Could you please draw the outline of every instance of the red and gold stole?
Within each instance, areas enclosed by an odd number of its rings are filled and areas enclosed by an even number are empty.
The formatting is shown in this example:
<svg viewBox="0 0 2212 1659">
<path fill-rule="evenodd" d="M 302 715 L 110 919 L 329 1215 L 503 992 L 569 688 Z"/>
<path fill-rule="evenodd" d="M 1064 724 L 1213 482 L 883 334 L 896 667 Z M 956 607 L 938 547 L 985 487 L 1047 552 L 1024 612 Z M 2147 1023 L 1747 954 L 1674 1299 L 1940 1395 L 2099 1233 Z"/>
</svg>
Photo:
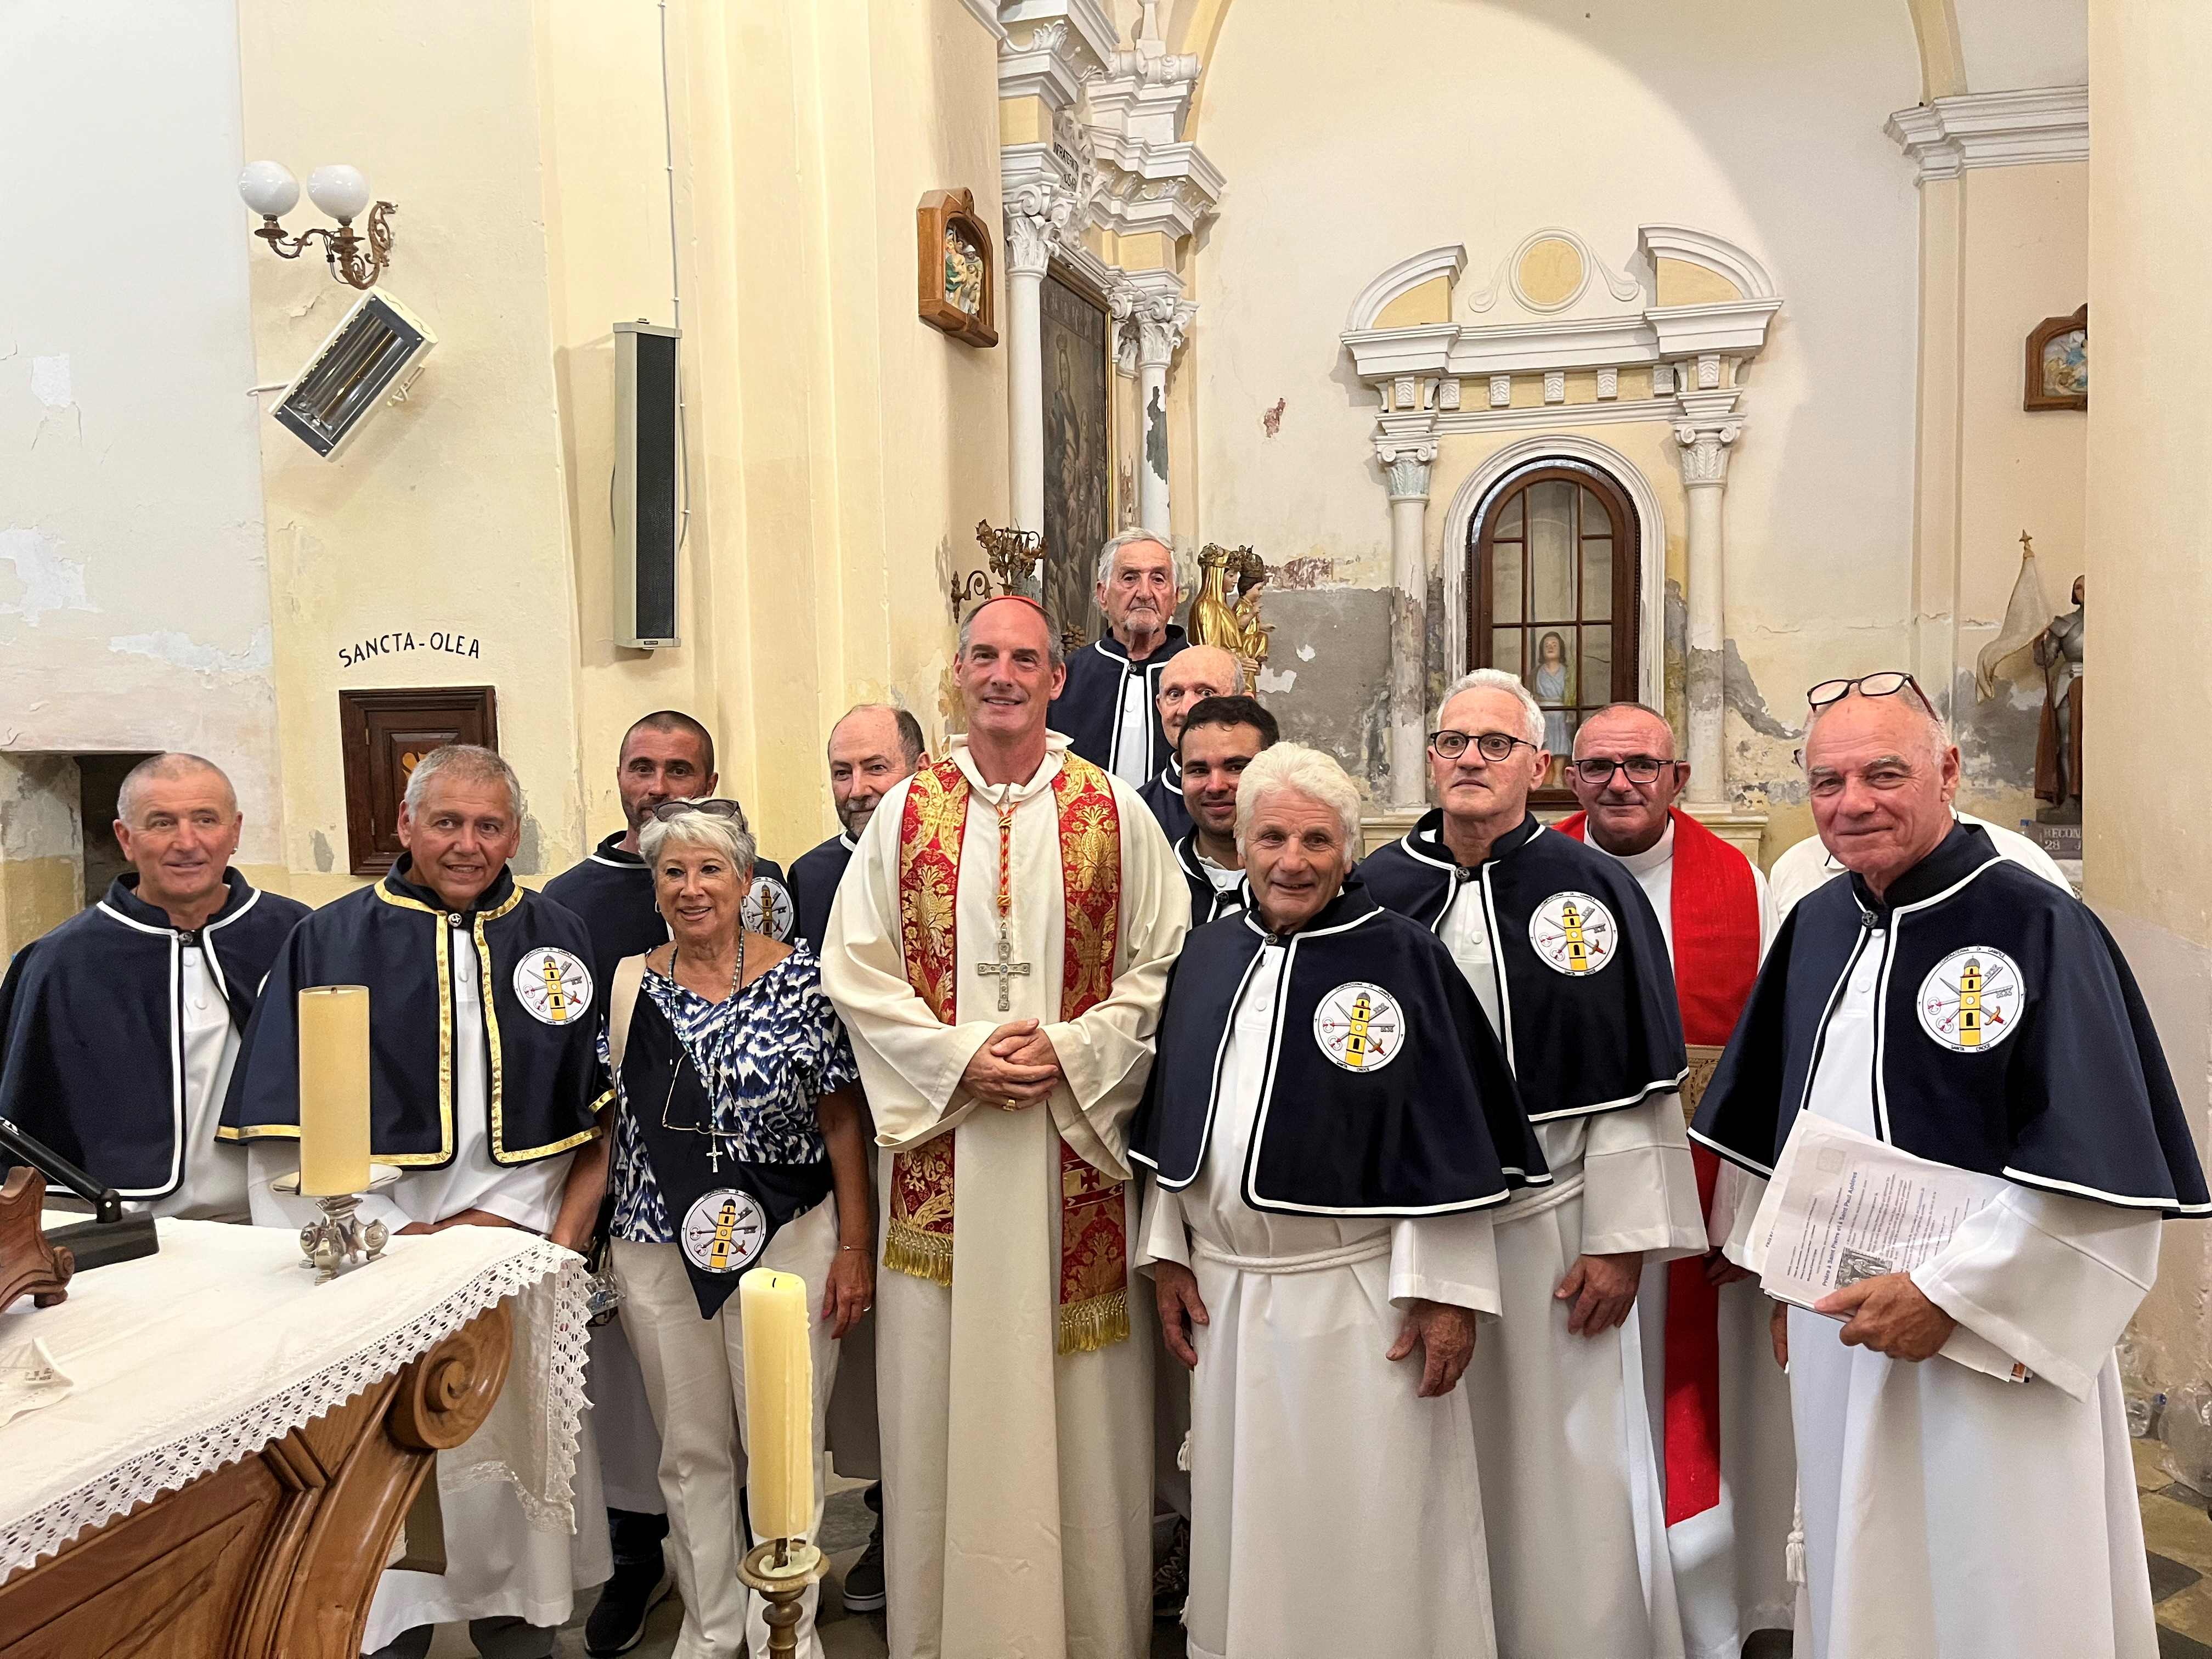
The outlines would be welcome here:
<svg viewBox="0 0 2212 1659">
<path fill-rule="evenodd" d="M 1756 883 L 1747 860 L 1692 817 L 1674 809 L 1670 922 L 1677 995 L 1686 1040 L 1692 1049 L 1683 1097 L 1686 1111 L 1692 1112 L 1758 978 L 1760 931 Z M 1669 1527 L 1716 1506 L 1720 1494 L 1718 1289 L 1706 1281 L 1702 1259 L 1691 1257 L 1669 1263 L 1664 1348 L 1663 1439 L 1666 1468 L 1667 1523 Z M 1702 1212 L 1709 1214 L 1719 1164 L 1712 1153 L 1692 1146 Z M 1577 839 L 1586 838 L 1585 816 L 1578 813 L 1556 827 Z"/>
<path fill-rule="evenodd" d="M 964 773 L 950 759 L 915 772 L 902 811 L 899 860 L 902 946 L 910 984 L 937 1018 L 949 1025 L 957 1020 L 956 917 L 959 865 L 971 791 Z M 1110 992 L 1118 940 L 1121 849 L 1117 803 L 1104 774 L 1095 765 L 1068 752 L 1052 786 L 1058 820 L 1065 916 L 1060 1019 L 1073 1021 Z M 1112 1182 L 1062 1141 L 1059 1151 L 1061 1186 L 1058 1352 L 1095 1351 L 1128 1337 L 1126 1183 Z M 955 1196 L 953 1134 L 948 1133 L 894 1156 L 884 1267 L 947 1285 L 952 1282 Z M 1002 900 L 1008 897 L 1010 818 L 1002 820 L 1000 869 Z"/>
</svg>

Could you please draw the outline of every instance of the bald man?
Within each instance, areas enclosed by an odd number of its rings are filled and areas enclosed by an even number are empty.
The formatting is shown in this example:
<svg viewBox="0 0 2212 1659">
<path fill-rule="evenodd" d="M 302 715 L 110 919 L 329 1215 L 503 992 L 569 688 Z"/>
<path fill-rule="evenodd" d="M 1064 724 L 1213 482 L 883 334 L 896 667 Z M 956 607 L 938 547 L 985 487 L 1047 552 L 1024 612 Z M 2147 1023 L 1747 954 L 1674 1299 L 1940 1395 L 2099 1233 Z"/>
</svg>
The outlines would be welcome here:
<svg viewBox="0 0 2212 1659">
<path fill-rule="evenodd" d="M 1169 754 L 1160 771 L 1139 787 L 1139 793 L 1172 843 L 1189 834 L 1194 824 L 1183 796 L 1181 764 L 1177 750 L 1186 718 L 1192 708 L 1206 698 L 1234 696 L 1241 683 L 1241 669 L 1234 655 L 1221 647 L 1193 644 L 1169 660 L 1161 673 L 1155 706 Z"/>
<path fill-rule="evenodd" d="M 243 823 L 232 786 L 219 767 L 197 756 L 165 752 L 134 767 L 119 788 L 114 834 L 134 872 L 117 878 L 102 899 L 17 952 L 0 988 L 0 1113 L 156 1216 L 241 1221 L 248 1218 L 246 1152 L 213 1139 L 242 1037 L 268 969 L 307 906 L 254 888 L 232 867 Z"/>
</svg>

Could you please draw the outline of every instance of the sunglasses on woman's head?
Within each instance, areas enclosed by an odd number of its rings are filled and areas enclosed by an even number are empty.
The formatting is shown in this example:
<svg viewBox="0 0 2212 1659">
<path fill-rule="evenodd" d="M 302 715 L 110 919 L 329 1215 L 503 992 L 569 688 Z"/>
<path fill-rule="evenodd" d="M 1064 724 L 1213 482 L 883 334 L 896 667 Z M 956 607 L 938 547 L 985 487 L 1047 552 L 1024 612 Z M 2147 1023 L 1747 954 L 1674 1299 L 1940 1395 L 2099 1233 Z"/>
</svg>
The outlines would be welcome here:
<svg viewBox="0 0 2212 1659">
<path fill-rule="evenodd" d="M 689 813 L 700 812 L 722 818 L 735 820 L 741 828 L 744 827 L 744 816 L 738 802 L 726 798 L 710 798 L 701 799 L 673 799 L 659 804 L 652 809 L 652 816 L 659 822 L 668 822 Z"/>
</svg>

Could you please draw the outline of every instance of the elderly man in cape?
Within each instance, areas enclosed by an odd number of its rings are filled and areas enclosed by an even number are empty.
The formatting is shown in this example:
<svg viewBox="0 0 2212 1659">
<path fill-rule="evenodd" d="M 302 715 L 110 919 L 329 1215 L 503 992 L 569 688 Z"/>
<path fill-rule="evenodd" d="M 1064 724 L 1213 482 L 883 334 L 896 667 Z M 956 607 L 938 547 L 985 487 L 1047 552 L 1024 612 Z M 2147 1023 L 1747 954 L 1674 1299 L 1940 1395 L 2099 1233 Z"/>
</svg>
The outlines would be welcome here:
<svg viewBox="0 0 2212 1659">
<path fill-rule="evenodd" d="M 1059 643 L 1041 608 L 1024 599 L 983 603 L 964 622 L 955 668 L 969 724 L 948 756 L 887 791 L 854 853 L 823 943 L 823 981 L 851 1036 L 881 1147 L 884 1249 L 877 1310 L 881 1370 L 897 1382 L 882 1394 L 890 1651 L 900 1659 L 1136 1659 L 1151 1640 L 1152 1345 L 1131 1339 L 1127 1127 L 1152 1062 L 1152 1039 L 1168 970 L 1188 926 L 1188 895 L 1164 839 L 1131 786 L 1074 754 L 1046 725 L 1047 703 L 1066 675 Z"/>
<path fill-rule="evenodd" d="M 1179 594 L 1174 556 L 1161 537 L 1148 530 L 1123 531 L 1103 544 L 1097 564 L 1096 597 L 1107 631 L 1066 661 L 1062 687 L 1054 694 L 1049 718 L 1050 729 L 1066 734 L 1073 752 L 1139 789 L 1156 777 L 1170 750 L 1156 703 L 1164 670 L 1188 644 L 1184 630 L 1172 621 Z"/>
<path fill-rule="evenodd" d="M 1550 1179 L 1499 1048 L 1446 948 L 1419 925 L 1379 908 L 1350 874 L 1359 843 L 1360 794 L 1336 763 L 1314 750 L 1282 744 L 1255 758 L 1243 776 L 1237 813 L 1255 904 L 1193 933 L 1170 981 L 1156 1064 L 1131 1151 L 1158 1176 L 1144 1239 L 1170 1352 L 1194 1372 L 1193 1560 L 1186 1624 L 1193 1659 L 1328 1659 L 1362 1651 L 1405 1659 L 1486 1659 L 1496 1652 L 1470 1400 L 1458 1382 L 1475 1347 L 1477 1316 L 1501 1310 L 1491 1214 L 1516 1188 Z"/>
<path fill-rule="evenodd" d="M 137 763 L 119 786 L 114 833 L 134 873 L 118 877 L 100 900 L 18 951 L 0 986 L 0 1115 L 156 1216 L 243 1222 L 248 1216 L 246 1157 L 241 1148 L 217 1144 L 214 1136 L 246 1026 L 270 964 L 307 907 L 253 887 L 231 866 L 244 823 L 229 780 L 213 763 L 191 754 L 163 753 Z"/>
<path fill-rule="evenodd" d="M 1488 668 L 1466 675 L 1445 697 L 1430 745 L 1431 780 L 1442 804 L 1405 836 L 1364 860 L 1360 872 L 1376 899 L 1434 931 L 1451 951 L 1500 1039 L 1556 1183 L 1545 1192 L 1518 1194 L 1496 1218 L 1504 1315 L 1496 1340 L 1481 1345 L 1470 1371 L 1500 1650 L 1516 1659 L 1585 1655 L 1680 1659 L 1682 1640 L 1665 1539 L 1663 1493 L 1642 1395 L 1640 1342 L 1630 1317 L 1644 1267 L 1708 1247 L 1678 1091 L 1688 1069 L 1665 939 L 1641 888 L 1615 859 L 1540 825 L 1527 808 L 1530 787 L 1548 769 L 1543 711 L 1516 677 Z"/>
<path fill-rule="evenodd" d="M 1645 1389 L 1664 1475 L 1668 1542 L 1689 1659 L 1735 1659 L 1753 1630 L 1791 1627 L 1794 1598 L 1785 1566 L 1795 1499 L 1795 1466 L 1787 1381 L 1767 1360 L 1767 1303 L 1748 1274 L 1715 1251 L 1646 1267 L 1638 1302 Z M 1765 878 L 1748 859 L 1674 805 L 1690 778 L 1665 719 L 1644 705 L 1621 702 L 1588 715 L 1577 727 L 1567 778 L 1582 809 L 1555 827 L 1615 858 L 1645 891 L 1668 944 L 1692 1068 L 1682 1094 L 1692 1111 L 1752 989 L 1775 919 Z M 1732 1216 L 1745 1176 L 1699 1147 L 1692 1152 L 1706 1215 Z"/>
<path fill-rule="evenodd" d="M 1176 655 L 1163 670 L 1155 703 L 1169 757 L 1157 775 L 1142 785 L 1139 793 L 1171 842 L 1179 842 L 1191 830 L 1192 821 L 1184 799 L 1179 743 L 1188 714 L 1202 701 L 1236 694 L 1242 678 L 1235 656 L 1218 646 L 1192 645 Z"/>
<path fill-rule="evenodd" d="M 1802 900 L 1783 925 L 1692 1127 L 1698 1140 L 1762 1179 L 1805 1114 L 1992 1180 L 1994 1194 L 1918 1267 L 1861 1277 L 1805 1310 L 1776 1307 L 1774 1353 L 1790 1367 L 1808 1560 L 1811 1659 L 2002 1654 L 2011 1659 L 2147 1659 L 2159 1652 L 2114 1344 L 2155 1277 L 2163 1217 L 2212 1212 L 2185 1115 L 2133 976 L 2109 933 L 2072 896 L 1998 854 L 1986 834 L 1953 817 L 1959 753 L 1911 674 L 1894 672 L 1816 686 L 1803 759 L 1820 837 L 1852 873 Z M 1727 1249 L 1741 1261 L 1752 1236 L 1745 1205 Z"/>
</svg>

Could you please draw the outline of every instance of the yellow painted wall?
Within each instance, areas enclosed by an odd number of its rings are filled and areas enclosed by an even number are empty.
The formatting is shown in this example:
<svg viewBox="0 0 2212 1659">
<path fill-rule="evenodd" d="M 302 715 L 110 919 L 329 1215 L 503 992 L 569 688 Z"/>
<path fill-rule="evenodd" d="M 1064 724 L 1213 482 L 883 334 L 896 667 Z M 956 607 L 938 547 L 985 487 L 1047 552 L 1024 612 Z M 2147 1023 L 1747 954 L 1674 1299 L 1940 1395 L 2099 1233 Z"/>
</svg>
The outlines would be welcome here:
<svg viewBox="0 0 2212 1659">
<path fill-rule="evenodd" d="M 732 9 L 675 3 L 667 10 L 691 516 L 679 567 L 682 644 L 652 653 L 613 645 L 609 489 L 615 434 L 614 321 L 673 319 L 658 9 L 553 0 L 502 9 L 410 1 L 345 15 L 242 0 L 246 151 L 293 159 L 353 156 L 401 209 L 390 289 L 423 316 L 441 341 L 408 403 L 381 410 L 339 461 L 326 464 L 267 425 L 261 433 L 285 769 L 283 866 L 264 878 L 316 900 L 349 888 L 335 694 L 349 684 L 491 684 L 498 689 L 501 746 L 523 775 L 530 816 L 517 873 L 550 876 L 620 823 L 612 777 L 619 734 L 639 714 L 668 705 L 697 713 L 718 735 L 723 787 L 745 801 L 769 855 L 793 858 L 833 827 L 819 754 L 829 725 L 854 700 L 890 696 L 915 708 L 938 737 L 951 633 L 945 579 L 977 519 L 1004 522 L 1006 501 L 1005 350 L 959 344 L 915 317 L 915 210 L 927 190 L 968 187 L 986 224 L 1000 222 L 994 43 L 959 0 L 787 0 Z M 311 262 L 254 265 L 253 323 L 264 380 L 289 377 L 351 298 Z M 410 628 L 421 649 L 342 665 L 343 646 Z M 391 91 L 380 101 L 324 98 L 332 64 Z M 427 649 L 432 630 L 463 640 L 461 654 Z"/>
<path fill-rule="evenodd" d="M 1449 278 L 1439 274 L 1393 297 L 1379 312 L 1372 325 L 1379 330 L 1449 322 L 1452 289 Z"/>
</svg>

